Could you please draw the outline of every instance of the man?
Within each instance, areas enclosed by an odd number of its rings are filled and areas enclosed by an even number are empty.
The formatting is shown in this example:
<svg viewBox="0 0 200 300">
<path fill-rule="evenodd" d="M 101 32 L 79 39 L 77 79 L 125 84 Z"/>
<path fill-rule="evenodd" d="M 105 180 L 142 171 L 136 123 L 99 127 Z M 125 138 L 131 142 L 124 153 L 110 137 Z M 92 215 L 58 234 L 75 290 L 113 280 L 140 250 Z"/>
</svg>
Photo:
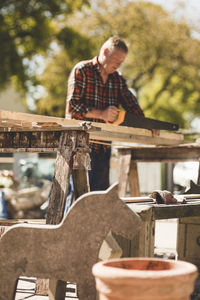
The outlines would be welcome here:
<svg viewBox="0 0 200 300">
<path fill-rule="evenodd" d="M 91 60 L 79 62 L 73 69 L 70 75 L 68 83 L 68 90 L 66 112 L 66 117 L 70 116 L 75 119 L 85 120 L 97 122 L 113 122 L 118 113 L 118 108 L 120 104 L 126 111 L 131 112 L 136 115 L 144 115 L 135 97 L 128 88 L 125 80 L 118 71 L 119 68 L 124 61 L 128 52 L 128 48 L 124 41 L 117 37 L 110 37 L 103 45 L 100 50 L 99 56 L 94 58 Z M 109 183 L 109 166 L 111 151 L 111 147 L 103 145 L 94 142 L 91 146 L 91 169 L 89 173 L 90 191 L 108 189 Z"/>
</svg>

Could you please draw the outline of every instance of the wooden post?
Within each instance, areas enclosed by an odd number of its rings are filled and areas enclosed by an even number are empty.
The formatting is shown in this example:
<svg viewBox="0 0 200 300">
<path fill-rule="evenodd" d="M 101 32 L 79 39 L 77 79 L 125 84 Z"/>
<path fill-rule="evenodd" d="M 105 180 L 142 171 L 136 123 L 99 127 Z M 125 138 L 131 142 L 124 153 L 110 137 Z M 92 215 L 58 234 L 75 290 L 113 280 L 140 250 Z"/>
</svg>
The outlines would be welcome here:
<svg viewBox="0 0 200 300">
<path fill-rule="evenodd" d="M 197 184 L 200 185 L 200 162 L 199 162 L 198 175 L 197 180 Z"/>
<path fill-rule="evenodd" d="M 89 190 L 89 186 L 88 179 L 87 170 L 89 167 L 89 160 L 88 156 L 89 148 L 89 136 L 87 132 L 83 131 L 66 131 L 61 133 L 60 141 L 55 164 L 55 168 L 51 191 L 49 201 L 49 205 L 47 215 L 46 224 L 57 224 L 61 222 L 63 218 L 65 205 L 69 182 L 69 176 L 71 171 L 75 168 L 74 172 L 75 184 L 75 195 L 79 196 Z M 38 279 L 36 283 L 36 294 L 47 295 L 48 293 L 48 287 L 49 287 L 52 300 L 65 299 L 66 282 L 50 280 Z"/>
<path fill-rule="evenodd" d="M 131 196 L 135 197 L 140 196 L 140 192 L 139 181 L 137 163 L 132 160 L 131 161 L 132 154 L 132 150 L 130 149 L 122 149 L 122 151 L 119 150 L 120 159 L 119 160 L 119 168 L 120 172 L 119 177 L 119 196 L 124 197 L 126 196 L 127 186 L 129 182 L 130 193 L 130 197 Z"/>
<path fill-rule="evenodd" d="M 119 196 L 122 197 L 126 196 L 127 185 L 128 181 L 130 167 L 131 159 L 131 150 L 129 149 L 124 150 L 123 148 L 123 151 L 121 151 L 119 150 L 120 159 L 119 160 L 119 171 L 120 169 L 119 178 Z"/>
<path fill-rule="evenodd" d="M 132 160 L 131 159 L 129 174 L 128 179 L 129 183 L 130 195 L 131 197 L 135 197 L 140 196 L 140 193 L 139 178 L 137 164 L 137 163 Z"/>
<path fill-rule="evenodd" d="M 49 202 L 49 206 L 47 214 L 47 224 L 56 224 L 60 223 L 63 217 L 64 213 L 65 203 L 68 190 L 69 178 L 70 172 L 74 169 L 76 169 L 76 173 L 80 181 L 79 190 L 77 193 L 78 196 L 85 192 L 85 188 L 80 191 L 80 186 L 88 186 L 87 177 L 87 170 L 89 166 L 88 151 L 89 153 L 89 137 L 87 132 L 81 131 L 73 131 L 71 132 L 63 132 L 60 138 L 60 144 L 58 149 L 56 161 L 55 165 L 55 169 L 51 192 Z M 81 177 L 79 173 L 79 169 L 82 175 Z M 81 179 L 84 183 L 82 185 Z"/>
<path fill-rule="evenodd" d="M 141 227 L 139 231 L 131 241 L 123 237 L 116 234 L 114 234 L 114 236 L 119 245 L 123 251 L 123 257 L 153 257 L 154 253 L 155 228 L 155 221 L 153 217 L 153 208 L 150 206 L 140 205 L 128 204 L 129 208 L 130 208 L 140 216 L 142 221 Z"/>
<path fill-rule="evenodd" d="M 179 218 L 177 237 L 177 247 L 178 259 L 187 261 L 197 265 L 200 266 L 200 257 L 199 253 L 200 245 L 200 217 L 198 216 L 199 217 L 194 216 L 194 217 Z"/>
<path fill-rule="evenodd" d="M 75 199 L 79 198 L 82 195 L 90 191 L 88 175 L 88 171 L 86 170 L 79 169 L 77 170 L 72 170 L 72 177 L 73 179 Z"/>
</svg>

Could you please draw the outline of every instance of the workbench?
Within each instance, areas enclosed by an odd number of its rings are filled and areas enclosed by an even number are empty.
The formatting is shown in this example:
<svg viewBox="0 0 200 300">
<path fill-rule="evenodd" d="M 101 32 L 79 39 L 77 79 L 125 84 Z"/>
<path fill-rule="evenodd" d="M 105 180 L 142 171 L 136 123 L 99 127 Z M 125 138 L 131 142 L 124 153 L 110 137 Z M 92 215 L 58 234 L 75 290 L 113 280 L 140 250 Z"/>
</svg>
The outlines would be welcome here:
<svg viewBox="0 0 200 300">
<path fill-rule="evenodd" d="M 50 117 L 38 115 L 4 111 L 0 111 L 0 152 L 57 152 L 54 176 L 50 196 L 46 222 L 49 224 L 56 224 L 60 223 L 63 217 L 66 197 L 68 189 L 68 181 L 70 173 L 72 173 L 74 184 L 75 194 L 75 198 L 89 191 L 88 176 L 88 170 L 90 166 L 89 159 L 89 143 L 94 141 L 103 142 L 107 141 L 110 142 L 114 141 L 155 145 L 178 145 L 185 140 L 183 135 L 176 133 L 160 132 L 160 136 L 154 136 L 151 130 L 125 127 L 115 126 L 108 124 L 82 122 L 78 120 L 69 120 L 61 118 Z M 63 283 L 61 283 L 60 290 L 63 290 Z"/>
<path fill-rule="evenodd" d="M 105 141 L 116 141 L 134 143 L 139 142 L 145 144 L 150 144 L 157 145 L 161 144 L 168 145 L 177 145 L 184 141 L 183 135 L 175 133 L 161 132 L 159 136 L 154 136 L 151 130 L 125 127 L 115 126 L 109 124 L 99 123 L 94 123 L 82 122 L 78 120 L 69 120 L 60 118 L 6 111 L 0 110 L 0 152 L 57 152 L 57 156 L 55 166 L 55 171 L 51 191 L 47 216 L 47 223 L 54 224 L 59 223 L 62 219 L 64 212 L 65 201 L 68 188 L 68 181 L 70 172 L 72 172 L 76 198 L 89 190 L 88 177 L 87 172 L 90 166 L 89 161 L 89 143 L 98 140 L 98 142 Z"/>
<path fill-rule="evenodd" d="M 185 204 L 166 205 L 162 204 L 142 203 L 134 204 L 136 203 L 127 203 L 128 206 L 141 217 L 142 221 L 142 226 L 139 232 L 133 240 L 129 241 L 119 236 L 115 236 L 119 244 L 123 250 L 123 257 L 154 257 L 155 227 L 155 220 L 172 219 L 176 218 L 180 220 L 179 221 L 177 248 L 178 259 L 183 260 L 189 261 L 198 265 L 200 265 L 200 257 L 199 253 L 200 243 L 200 200 L 195 200 L 197 201 Z"/>
<path fill-rule="evenodd" d="M 57 152 L 57 155 L 55 163 L 55 169 L 49 201 L 49 206 L 47 216 L 47 223 L 52 224 L 58 224 L 63 218 L 66 197 L 68 190 L 68 184 L 70 172 L 75 172 L 76 176 L 75 176 L 76 195 L 79 196 L 89 190 L 89 186 L 87 178 L 87 171 L 90 166 L 89 149 L 89 137 L 88 130 L 91 129 L 84 125 L 74 126 L 66 127 L 68 126 L 61 126 L 54 124 L 54 127 L 52 124 L 43 126 L 38 125 L 32 126 L 29 124 L 22 123 L 22 126 L 13 125 L 8 122 L 4 122 L 4 127 L 0 127 L 0 152 Z"/>
<path fill-rule="evenodd" d="M 28 120 L 21 120 L 16 117 L 15 119 L 0 119 L 0 152 L 30 152 L 34 153 L 45 152 L 49 153 L 53 152 L 57 152 L 54 174 L 51 189 L 46 220 L 46 224 L 58 224 L 63 220 L 66 199 L 68 191 L 69 179 L 71 173 L 73 177 L 76 198 L 89 191 L 88 169 L 90 168 L 89 145 L 89 131 L 94 130 L 101 130 L 85 122 L 80 122 L 74 125 L 63 125 L 56 122 L 41 122 L 33 120 L 34 118 L 25 114 Z M 38 280 L 36 291 L 38 294 L 42 294 L 46 293 L 48 284 L 47 280 Z M 59 282 L 60 289 L 63 290 L 62 287 L 67 285 L 65 283 Z"/>
<path fill-rule="evenodd" d="M 127 255 L 127 246 L 130 250 L 129 256 L 153 256 L 154 250 L 155 220 L 164 219 L 178 218 L 177 247 L 178 259 L 185 260 L 200 265 L 200 201 L 197 199 L 188 204 L 166 205 L 150 204 L 146 205 L 145 203 L 136 205 L 132 204 L 128 204 L 136 213 L 137 211 L 143 220 L 143 227 L 131 246 L 127 241 L 123 241 L 123 247 Z M 140 196 L 140 186 L 137 167 L 137 162 L 174 162 L 172 163 L 183 161 L 200 161 L 200 143 L 183 143 L 185 144 L 158 146 L 142 146 L 140 145 L 127 148 L 119 148 L 120 161 L 119 166 L 120 173 L 119 176 L 119 191 L 121 197 L 125 197 L 127 185 L 129 181 L 130 197 L 136 197 Z M 197 183 L 199 184 L 199 173 Z"/>
</svg>

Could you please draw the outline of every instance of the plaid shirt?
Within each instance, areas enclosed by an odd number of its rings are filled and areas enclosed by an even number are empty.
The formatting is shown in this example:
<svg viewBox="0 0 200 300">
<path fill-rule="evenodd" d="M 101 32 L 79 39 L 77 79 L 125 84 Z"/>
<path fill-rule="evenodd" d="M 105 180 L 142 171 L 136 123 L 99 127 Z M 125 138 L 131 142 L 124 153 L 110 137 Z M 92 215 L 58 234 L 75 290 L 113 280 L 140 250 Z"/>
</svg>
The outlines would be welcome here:
<svg viewBox="0 0 200 300">
<path fill-rule="evenodd" d="M 126 111 L 131 112 L 136 115 L 144 115 L 142 110 L 139 105 L 136 98 L 130 91 L 127 86 L 125 79 L 117 72 L 110 74 L 109 75 L 107 80 L 104 84 L 100 72 L 100 65 L 96 56 L 94 59 L 86 61 L 79 62 L 73 69 L 69 77 L 68 84 L 68 90 L 66 110 L 66 117 L 70 116 L 75 119 L 86 120 L 94 122 L 99 122 L 106 123 L 100 119 L 89 119 L 84 116 L 89 111 L 93 109 L 98 109 L 103 110 L 110 106 L 114 106 L 119 107 L 120 104 Z"/>
</svg>

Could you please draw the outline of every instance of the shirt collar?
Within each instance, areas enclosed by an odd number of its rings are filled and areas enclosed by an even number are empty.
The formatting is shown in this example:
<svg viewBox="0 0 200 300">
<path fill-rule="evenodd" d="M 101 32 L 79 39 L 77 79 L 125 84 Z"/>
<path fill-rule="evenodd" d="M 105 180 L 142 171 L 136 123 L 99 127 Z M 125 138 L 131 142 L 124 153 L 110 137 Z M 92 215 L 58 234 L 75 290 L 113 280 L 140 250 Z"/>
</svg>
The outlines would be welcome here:
<svg viewBox="0 0 200 300">
<path fill-rule="evenodd" d="M 101 69 L 101 65 L 98 60 L 98 57 L 97 56 L 93 58 L 92 63 L 93 61 L 93 65 L 100 73 Z"/>
<path fill-rule="evenodd" d="M 98 60 L 98 57 L 97 56 L 93 58 L 92 61 L 93 65 L 100 74 L 101 72 L 101 65 Z M 118 73 L 120 72 L 117 71 L 108 75 L 108 78 L 112 78 L 113 74 Z"/>
</svg>

